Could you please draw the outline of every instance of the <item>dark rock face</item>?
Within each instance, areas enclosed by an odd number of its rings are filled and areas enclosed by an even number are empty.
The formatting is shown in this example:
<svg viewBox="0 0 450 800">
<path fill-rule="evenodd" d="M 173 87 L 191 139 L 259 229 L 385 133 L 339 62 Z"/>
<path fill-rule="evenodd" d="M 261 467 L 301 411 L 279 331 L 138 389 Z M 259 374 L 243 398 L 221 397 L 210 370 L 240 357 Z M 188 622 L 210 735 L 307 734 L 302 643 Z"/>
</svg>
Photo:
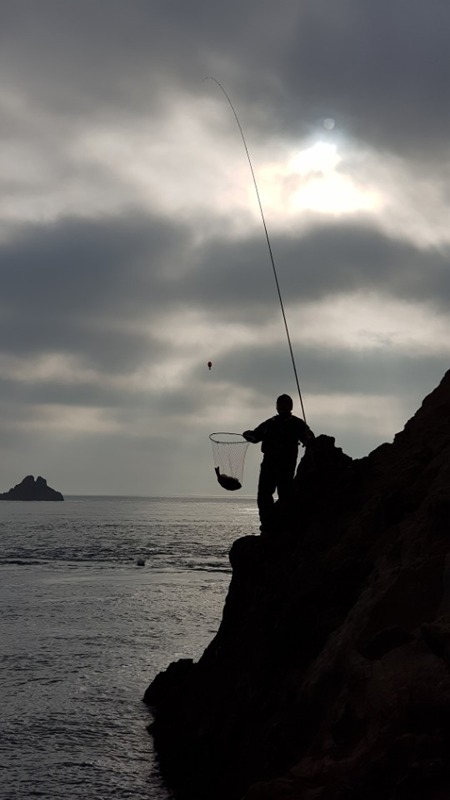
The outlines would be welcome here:
<svg viewBox="0 0 450 800">
<path fill-rule="evenodd" d="M 384 444 L 362 460 L 352 460 L 335 446 L 333 437 L 319 436 L 300 464 L 296 478 L 296 496 L 292 508 L 280 510 L 277 533 L 267 538 L 247 536 L 235 542 L 230 553 L 233 574 L 220 628 L 198 663 L 178 661 L 153 681 L 144 698 L 155 714 L 151 728 L 163 776 L 180 800 L 442 800 L 450 798 L 450 499 L 450 371 L 392 444 Z"/>
<path fill-rule="evenodd" d="M 53 489 L 47 485 L 47 480 L 38 475 L 35 481 L 34 476 L 30 475 L 25 477 L 22 481 L 7 492 L 0 495 L 0 500 L 38 501 L 60 501 L 64 500 L 63 496 L 60 492 Z"/>
</svg>

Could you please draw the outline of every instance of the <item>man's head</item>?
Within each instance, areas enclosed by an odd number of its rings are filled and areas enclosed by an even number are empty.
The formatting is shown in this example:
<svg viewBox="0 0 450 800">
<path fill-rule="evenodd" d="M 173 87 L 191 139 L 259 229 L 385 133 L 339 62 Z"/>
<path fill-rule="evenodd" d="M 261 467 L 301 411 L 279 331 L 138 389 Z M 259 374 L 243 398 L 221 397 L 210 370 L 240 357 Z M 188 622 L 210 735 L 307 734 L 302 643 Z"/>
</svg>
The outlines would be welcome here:
<svg viewBox="0 0 450 800">
<path fill-rule="evenodd" d="M 287 414 L 291 413 L 293 406 L 293 402 L 291 397 L 286 394 L 282 394 L 277 398 L 276 405 L 276 409 L 279 414 Z"/>
</svg>

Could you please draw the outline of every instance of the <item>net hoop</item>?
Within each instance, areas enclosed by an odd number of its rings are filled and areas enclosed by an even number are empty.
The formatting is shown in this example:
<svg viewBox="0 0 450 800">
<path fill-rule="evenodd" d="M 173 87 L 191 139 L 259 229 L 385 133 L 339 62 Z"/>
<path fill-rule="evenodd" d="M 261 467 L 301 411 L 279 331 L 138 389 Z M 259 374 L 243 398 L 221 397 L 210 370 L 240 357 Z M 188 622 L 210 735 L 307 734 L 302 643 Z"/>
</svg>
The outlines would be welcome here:
<svg viewBox="0 0 450 800">
<path fill-rule="evenodd" d="M 221 445 L 222 444 L 226 445 L 241 444 L 241 445 L 248 444 L 247 440 L 241 434 L 237 433 L 225 432 L 214 432 L 209 435 L 210 440 L 215 444 Z"/>
</svg>

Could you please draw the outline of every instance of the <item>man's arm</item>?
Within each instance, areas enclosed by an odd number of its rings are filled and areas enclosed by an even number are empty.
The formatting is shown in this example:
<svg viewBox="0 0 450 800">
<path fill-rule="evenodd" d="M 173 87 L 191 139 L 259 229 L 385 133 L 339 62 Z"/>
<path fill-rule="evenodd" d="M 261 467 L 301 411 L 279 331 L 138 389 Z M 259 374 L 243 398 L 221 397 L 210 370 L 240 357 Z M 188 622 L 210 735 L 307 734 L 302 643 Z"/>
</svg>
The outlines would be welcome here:
<svg viewBox="0 0 450 800">
<path fill-rule="evenodd" d="M 246 440 L 252 443 L 257 443 L 262 441 L 264 437 L 266 425 L 266 421 L 257 426 L 254 430 L 250 430 L 244 431 L 242 435 L 243 435 Z"/>
<path fill-rule="evenodd" d="M 305 446 L 311 442 L 315 439 L 315 435 L 306 423 L 301 419 L 299 419 L 300 424 L 301 422 L 299 433 L 299 439 L 303 446 Z"/>
</svg>

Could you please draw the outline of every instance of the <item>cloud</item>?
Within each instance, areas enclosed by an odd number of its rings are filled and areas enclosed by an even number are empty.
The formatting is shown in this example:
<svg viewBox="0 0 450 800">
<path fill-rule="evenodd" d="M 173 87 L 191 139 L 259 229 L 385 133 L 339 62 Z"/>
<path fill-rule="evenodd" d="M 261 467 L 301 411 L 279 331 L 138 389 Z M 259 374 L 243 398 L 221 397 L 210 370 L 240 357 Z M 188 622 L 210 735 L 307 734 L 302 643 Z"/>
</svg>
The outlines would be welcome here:
<svg viewBox="0 0 450 800">
<path fill-rule="evenodd" d="M 329 2 L 299 3 L 293 0 L 216 3 L 151 0 L 96 2 L 8 0 L 2 4 L 0 115 L 0 343 L 0 444 L 4 489 L 31 471 L 61 475 L 64 490 L 143 493 L 218 492 L 210 471 L 208 432 L 220 428 L 242 430 L 270 415 L 279 391 L 297 392 L 272 267 L 251 176 L 236 121 L 221 90 L 205 76 L 220 79 L 240 116 L 255 168 L 308 415 L 313 427 L 337 436 L 340 445 L 357 457 L 395 434 L 447 369 L 449 285 L 447 79 L 450 58 L 446 40 L 450 11 L 442 2 Z M 254 451 L 250 474 L 255 483 L 259 456 Z"/>
<path fill-rule="evenodd" d="M 150 109 L 158 114 L 180 94 L 210 93 L 211 88 L 200 83 L 207 74 L 223 80 L 237 104 L 245 107 L 252 133 L 269 126 L 283 134 L 302 136 L 324 117 L 335 117 L 338 127 L 374 147 L 413 155 L 427 151 L 431 161 L 447 149 L 446 72 L 449 64 L 445 32 L 449 25 L 450 9 L 438 0 L 424 4 L 418 0 L 406 4 L 382 0 L 378 3 L 344 0 L 337 5 L 323 0 L 311 4 L 282 0 L 275 11 L 270 0 L 250 0 L 244 5 L 233 0 L 224 7 L 217 3 L 151 2 L 132 0 L 126 4 L 113 0 L 106 5 L 80 1 L 75 8 L 69 0 L 43 0 L 38 6 L 30 0 L 2 4 L 2 61 L 4 84 L 59 117 L 85 124 L 86 118 L 119 112 L 125 117 Z"/>
</svg>

